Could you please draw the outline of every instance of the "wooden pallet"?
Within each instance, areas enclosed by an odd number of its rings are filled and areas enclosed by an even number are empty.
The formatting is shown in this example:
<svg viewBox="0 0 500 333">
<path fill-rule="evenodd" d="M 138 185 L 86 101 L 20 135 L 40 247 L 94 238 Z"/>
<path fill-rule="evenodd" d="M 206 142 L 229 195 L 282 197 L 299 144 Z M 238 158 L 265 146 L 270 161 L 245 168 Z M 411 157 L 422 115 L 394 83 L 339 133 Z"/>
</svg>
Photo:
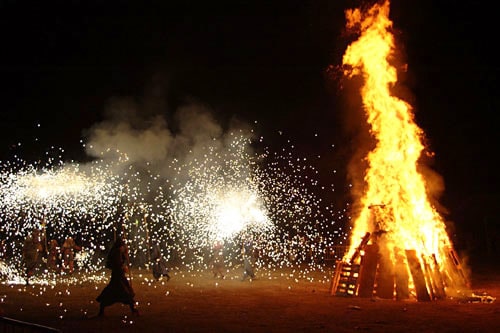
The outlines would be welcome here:
<svg viewBox="0 0 500 333">
<path fill-rule="evenodd" d="M 331 294 L 334 294 L 336 296 L 342 296 L 346 297 L 355 296 L 358 283 L 358 281 L 360 266 L 359 264 L 352 264 L 342 261 L 337 261 L 335 270 L 334 275 L 332 279 L 331 290 Z"/>
</svg>

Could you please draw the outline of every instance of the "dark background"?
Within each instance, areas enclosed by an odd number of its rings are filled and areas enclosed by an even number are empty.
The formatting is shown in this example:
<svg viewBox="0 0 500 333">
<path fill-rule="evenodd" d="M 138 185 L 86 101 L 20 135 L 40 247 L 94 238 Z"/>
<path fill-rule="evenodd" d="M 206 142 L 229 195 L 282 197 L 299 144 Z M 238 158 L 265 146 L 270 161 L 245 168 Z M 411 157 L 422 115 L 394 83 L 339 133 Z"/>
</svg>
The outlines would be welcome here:
<svg viewBox="0 0 500 333">
<path fill-rule="evenodd" d="M 344 33 L 344 9 L 360 6 L 360 1 L 333 0 L 243 1 L 29 1 L 1 0 L 0 5 L 0 118 L 0 151 L 2 160 L 7 159 L 22 145 L 24 154 L 34 158 L 50 145 L 65 147 L 68 158 L 85 159 L 80 142 L 86 130 L 102 119 L 105 106 L 111 97 L 129 96 L 140 98 L 159 92 L 165 99 L 163 114 L 170 123 L 176 108 L 194 99 L 210 107 L 218 121 L 226 127 L 233 118 L 255 125 L 257 131 L 272 141 L 278 130 L 287 133 L 304 153 L 322 154 L 326 181 L 335 182 L 342 191 L 338 200 L 347 200 L 346 164 L 353 150 L 351 132 L 344 130 L 347 116 L 360 110 L 349 110 L 352 92 L 341 89 L 341 81 L 335 70 L 341 63 L 341 57 L 352 37 Z M 448 217 L 456 227 L 455 240 L 459 247 L 480 255 L 494 258 L 497 254 L 499 185 L 496 161 L 498 135 L 495 113 L 499 108 L 498 81 L 496 12 L 486 0 L 461 3 L 449 1 L 399 1 L 391 1 L 391 14 L 400 51 L 408 65 L 408 72 L 401 78 L 410 103 L 414 106 L 417 122 L 426 134 L 430 147 L 436 154 L 432 167 L 443 177 L 446 187 L 442 201 L 451 213 Z M 335 176 L 327 171 L 333 168 L 340 170 Z"/>
</svg>

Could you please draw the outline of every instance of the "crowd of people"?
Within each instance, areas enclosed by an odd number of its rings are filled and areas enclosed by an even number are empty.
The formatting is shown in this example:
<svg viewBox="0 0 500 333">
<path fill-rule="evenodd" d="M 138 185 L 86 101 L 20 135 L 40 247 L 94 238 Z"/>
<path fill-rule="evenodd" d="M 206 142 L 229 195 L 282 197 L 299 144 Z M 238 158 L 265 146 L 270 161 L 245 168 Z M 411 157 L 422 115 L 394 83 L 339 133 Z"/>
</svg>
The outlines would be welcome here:
<svg viewBox="0 0 500 333">
<path fill-rule="evenodd" d="M 76 251 L 81 251 L 82 247 L 78 245 L 72 237 L 67 237 L 61 246 L 55 238 L 47 242 L 42 231 L 35 229 L 25 238 L 22 249 L 22 254 L 25 283 L 29 284 L 31 279 L 39 270 L 60 274 L 71 274 L 76 270 L 75 259 Z M 128 305 L 133 314 L 138 315 L 140 311 L 136 308 L 135 293 L 131 285 L 132 280 L 130 274 L 130 262 L 128 248 L 124 239 L 117 237 L 107 254 L 104 265 L 112 272 L 109 282 L 96 298 L 99 305 L 98 316 L 103 316 L 105 308 L 116 303 L 122 303 Z M 254 269 L 255 257 L 254 240 L 250 237 L 245 237 L 241 244 L 241 253 L 243 264 L 242 282 L 248 279 L 252 280 L 256 279 Z M 150 268 L 156 282 L 165 276 L 167 282 L 171 279 L 167 262 L 163 256 L 158 245 L 153 245 L 150 252 Z M 210 264 L 214 278 L 224 279 L 226 274 L 224 241 L 218 240 L 213 245 L 210 258 Z"/>
<path fill-rule="evenodd" d="M 23 244 L 22 255 L 25 272 L 25 280 L 27 285 L 37 271 L 46 268 L 48 272 L 67 274 L 72 274 L 75 269 L 75 252 L 82 250 L 82 247 L 76 244 L 75 240 L 71 237 L 67 237 L 64 241 L 61 247 L 56 239 L 52 239 L 47 243 L 43 234 L 40 230 L 34 229 L 25 239 Z"/>
</svg>

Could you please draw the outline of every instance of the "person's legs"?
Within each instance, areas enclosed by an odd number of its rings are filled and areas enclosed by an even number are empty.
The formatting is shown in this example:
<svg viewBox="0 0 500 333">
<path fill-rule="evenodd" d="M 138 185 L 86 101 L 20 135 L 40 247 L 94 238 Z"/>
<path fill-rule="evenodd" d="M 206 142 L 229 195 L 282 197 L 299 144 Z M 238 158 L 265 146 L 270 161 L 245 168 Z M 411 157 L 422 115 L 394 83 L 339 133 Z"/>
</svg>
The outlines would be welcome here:
<svg viewBox="0 0 500 333">
<path fill-rule="evenodd" d="M 252 265 L 250 259 L 250 258 L 245 257 L 244 262 L 244 273 L 243 280 L 245 280 L 248 275 L 251 279 L 255 279 L 255 277 Z"/>
<path fill-rule="evenodd" d="M 105 306 L 101 303 L 100 304 L 98 316 L 103 316 L 104 314 L 104 310 Z"/>
<path fill-rule="evenodd" d="M 27 264 L 26 273 L 26 277 L 25 282 L 26 280 L 26 285 L 29 285 L 29 281 L 30 279 L 34 274 L 35 265 L 31 264 Z"/>
<path fill-rule="evenodd" d="M 135 301 L 133 301 L 130 303 L 129 304 L 130 309 L 133 314 L 139 315 L 139 311 L 138 310 L 135 306 Z"/>
</svg>

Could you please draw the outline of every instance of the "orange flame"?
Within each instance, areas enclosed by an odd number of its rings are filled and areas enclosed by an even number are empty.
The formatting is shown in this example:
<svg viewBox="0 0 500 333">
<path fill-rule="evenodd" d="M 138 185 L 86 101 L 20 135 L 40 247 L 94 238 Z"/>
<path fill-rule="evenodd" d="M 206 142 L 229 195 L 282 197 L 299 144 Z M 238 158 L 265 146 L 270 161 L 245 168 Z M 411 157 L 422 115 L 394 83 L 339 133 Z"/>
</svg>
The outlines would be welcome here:
<svg viewBox="0 0 500 333">
<path fill-rule="evenodd" d="M 360 210 L 354 218 L 350 249 L 345 258 L 350 258 L 357 249 L 357 243 L 368 232 L 383 235 L 384 257 L 394 263 L 402 250 L 415 250 L 418 258 L 434 258 L 433 264 L 442 272 L 449 270 L 446 265 L 452 245 L 447 233 L 443 219 L 430 202 L 427 186 L 430 185 L 419 171 L 419 159 L 426 148 L 423 143 L 424 132 L 415 123 L 412 107 L 406 102 L 392 95 L 391 90 L 397 82 L 397 69 L 389 62 L 395 51 L 395 40 L 391 32 L 392 23 L 389 17 L 389 0 L 375 5 L 366 11 L 355 9 L 346 11 L 347 29 L 359 29 L 360 37 L 349 45 L 343 57 L 343 65 L 347 68 L 344 74 L 349 77 L 360 75 L 364 82 L 361 91 L 364 112 L 370 128 L 370 132 L 376 143 L 375 148 L 368 153 L 366 160 L 368 167 L 364 176 L 365 188 L 358 204 Z M 455 279 L 450 272 L 450 280 Z"/>
</svg>

